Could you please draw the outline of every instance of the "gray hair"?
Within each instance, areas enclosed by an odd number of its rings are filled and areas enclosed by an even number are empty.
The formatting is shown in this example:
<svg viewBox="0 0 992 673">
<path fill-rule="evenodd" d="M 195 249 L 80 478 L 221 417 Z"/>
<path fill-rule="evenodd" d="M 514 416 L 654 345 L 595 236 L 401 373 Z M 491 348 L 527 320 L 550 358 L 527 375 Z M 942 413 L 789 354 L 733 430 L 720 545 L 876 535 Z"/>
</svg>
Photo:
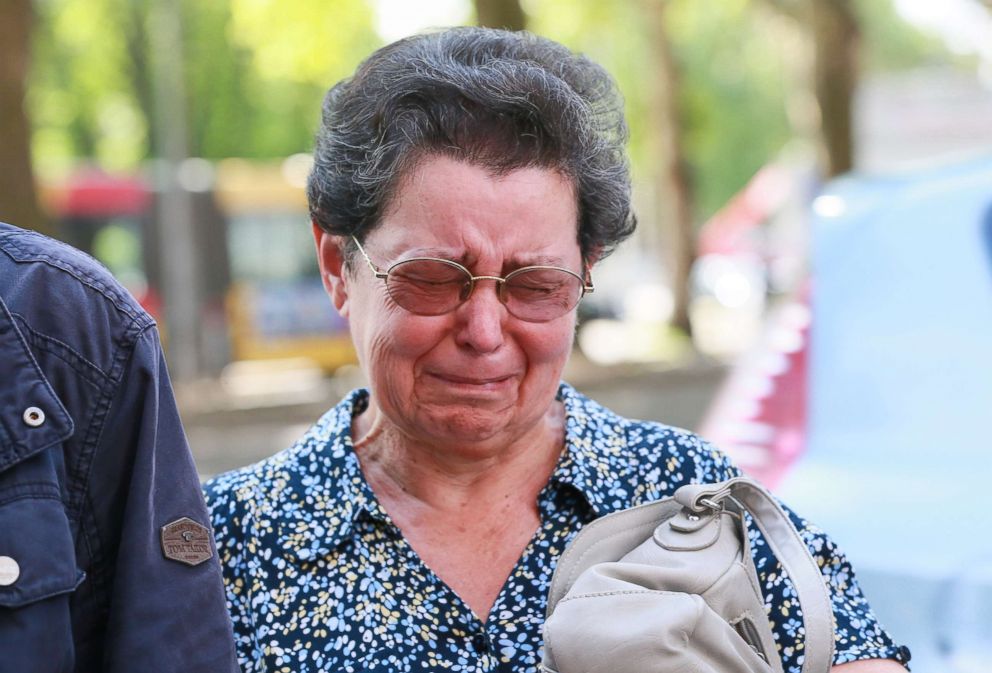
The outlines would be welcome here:
<svg viewBox="0 0 992 673">
<path fill-rule="evenodd" d="M 331 88 L 325 97 L 308 186 L 310 218 L 328 233 L 362 239 L 378 224 L 406 173 L 426 156 L 443 155 L 480 165 L 498 176 L 523 166 L 554 169 L 573 182 L 579 207 L 578 240 L 584 257 L 607 254 L 635 230 L 636 222 L 630 210 L 630 174 L 624 147 L 628 135 L 621 97 L 612 78 L 602 67 L 554 42 L 529 33 L 462 27 L 405 38 L 377 50 L 359 66 L 354 75 Z"/>
</svg>

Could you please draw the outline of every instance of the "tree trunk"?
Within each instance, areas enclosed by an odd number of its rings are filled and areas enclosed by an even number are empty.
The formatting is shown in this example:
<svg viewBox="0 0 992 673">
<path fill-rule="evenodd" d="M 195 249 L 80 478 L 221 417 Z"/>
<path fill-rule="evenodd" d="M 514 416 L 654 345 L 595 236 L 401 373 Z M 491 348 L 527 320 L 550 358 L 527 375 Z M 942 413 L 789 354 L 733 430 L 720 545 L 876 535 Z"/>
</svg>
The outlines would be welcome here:
<svg viewBox="0 0 992 673">
<path fill-rule="evenodd" d="M 25 110 L 25 91 L 29 64 L 31 31 L 33 16 L 30 0 L 3 0 L 0 4 L 0 219 L 22 227 L 53 234 L 52 227 L 39 206 L 32 168 L 30 150 L 30 126 Z"/>
<path fill-rule="evenodd" d="M 526 19 L 519 0 L 474 0 L 478 25 L 491 28 L 499 28 L 516 31 L 524 30 L 526 26 Z"/>
<path fill-rule="evenodd" d="M 816 103 L 816 132 L 824 173 L 830 177 L 852 170 L 854 151 L 853 128 L 853 100 L 859 72 L 860 36 L 859 24 L 851 0 L 764 0 L 767 4 L 796 22 L 799 31 L 811 41 L 812 60 L 809 89 Z"/>
<path fill-rule="evenodd" d="M 689 316 L 689 277 L 694 258 L 694 236 L 693 231 L 690 182 L 681 139 L 681 125 L 678 101 L 679 81 L 678 70 L 667 33 L 665 12 L 668 0 L 645 0 L 644 7 L 652 52 L 650 60 L 655 66 L 646 70 L 656 75 L 645 83 L 650 87 L 649 102 L 652 127 L 649 137 L 654 175 L 656 214 L 664 234 L 663 239 L 667 246 L 667 257 L 671 266 L 671 277 L 674 306 L 672 325 L 691 336 L 691 324 Z"/>
<path fill-rule="evenodd" d="M 151 155 L 154 149 L 160 146 L 161 142 L 158 136 L 160 124 L 156 116 L 158 112 L 155 106 L 155 101 L 148 47 L 150 39 L 148 26 L 150 8 L 148 0 L 128 0 L 122 9 L 124 16 L 124 40 L 129 59 L 129 74 L 139 108 L 147 123 L 146 154 Z"/>
<path fill-rule="evenodd" d="M 814 47 L 814 63 L 813 84 L 820 115 L 821 135 L 827 176 L 835 176 L 853 169 L 853 99 L 858 76 L 860 35 L 857 18 L 849 0 L 811 0 L 809 10 L 810 26 Z"/>
<path fill-rule="evenodd" d="M 178 174 L 181 163 L 188 158 L 188 132 L 184 73 L 183 6 L 173 0 L 153 0 L 149 20 L 156 28 L 149 32 L 155 116 L 151 119 L 156 125 L 156 137 L 160 145 L 154 148 L 160 167 L 156 180 L 159 196 L 156 214 L 161 233 L 163 270 L 162 286 L 166 321 L 170 336 L 167 353 L 170 370 L 177 381 L 190 381 L 197 376 L 202 365 L 202 274 L 196 247 L 191 193 L 178 183 Z"/>
</svg>

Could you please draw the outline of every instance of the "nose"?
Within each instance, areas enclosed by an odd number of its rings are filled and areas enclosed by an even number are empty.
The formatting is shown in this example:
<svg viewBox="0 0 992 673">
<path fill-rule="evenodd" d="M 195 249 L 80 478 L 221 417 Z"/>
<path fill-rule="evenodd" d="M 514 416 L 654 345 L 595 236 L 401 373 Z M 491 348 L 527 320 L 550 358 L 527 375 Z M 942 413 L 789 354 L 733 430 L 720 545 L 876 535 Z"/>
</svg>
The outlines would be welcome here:
<svg viewBox="0 0 992 673">
<path fill-rule="evenodd" d="M 474 289 L 470 296 L 456 311 L 456 339 L 459 344 L 481 353 L 495 352 L 503 344 L 505 323 L 508 314 L 498 295 L 498 282 L 495 288 L 490 279 L 476 280 Z"/>
</svg>

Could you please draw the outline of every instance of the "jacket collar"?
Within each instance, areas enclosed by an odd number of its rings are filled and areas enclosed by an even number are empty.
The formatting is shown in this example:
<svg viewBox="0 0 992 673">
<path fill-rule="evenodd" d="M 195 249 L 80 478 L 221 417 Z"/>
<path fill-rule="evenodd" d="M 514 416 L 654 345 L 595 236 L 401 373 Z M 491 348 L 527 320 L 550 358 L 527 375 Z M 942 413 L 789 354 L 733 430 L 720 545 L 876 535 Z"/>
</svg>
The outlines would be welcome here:
<svg viewBox="0 0 992 673">
<path fill-rule="evenodd" d="M 73 432 L 72 420 L 42 372 L 8 307 L 0 297 L 0 397 L 0 472 L 44 450 L 69 438 Z M 34 406 L 44 412 L 44 421 L 36 427 L 29 426 L 24 417 L 25 411 Z"/>
</svg>

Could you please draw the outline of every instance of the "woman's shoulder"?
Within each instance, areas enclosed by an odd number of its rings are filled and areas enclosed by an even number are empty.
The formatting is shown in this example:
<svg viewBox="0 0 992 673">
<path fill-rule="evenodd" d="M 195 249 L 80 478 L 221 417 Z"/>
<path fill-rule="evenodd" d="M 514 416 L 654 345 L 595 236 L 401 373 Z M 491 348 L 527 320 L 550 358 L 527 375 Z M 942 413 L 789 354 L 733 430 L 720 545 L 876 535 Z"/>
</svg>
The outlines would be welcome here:
<svg viewBox="0 0 992 673">
<path fill-rule="evenodd" d="M 325 478 L 346 469 L 353 454 L 350 441 L 351 417 L 356 407 L 365 397 L 366 391 L 360 389 L 351 392 L 340 402 L 329 410 L 292 445 L 258 462 L 213 477 L 204 483 L 204 491 L 207 503 L 215 517 L 241 510 L 266 511 L 273 512 L 295 500 L 298 493 L 311 487 L 320 476 L 321 488 L 333 487 L 336 480 Z"/>
<path fill-rule="evenodd" d="M 604 468 L 621 470 L 627 474 L 627 478 L 640 490 L 646 484 L 668 484 L 670 491 L 685 483 L 698 483 L 719 481 L 738 475 L 740 471 L 727 455 L 703 438 L 691 431 L 656 421 L 632 419 L 620 415 L 581 393 L 564 382 L 558 395 L 566 405 L 567 429 L 566 440 L 578 458 L 600 463 L 599 472 Z"/>
</svg>

